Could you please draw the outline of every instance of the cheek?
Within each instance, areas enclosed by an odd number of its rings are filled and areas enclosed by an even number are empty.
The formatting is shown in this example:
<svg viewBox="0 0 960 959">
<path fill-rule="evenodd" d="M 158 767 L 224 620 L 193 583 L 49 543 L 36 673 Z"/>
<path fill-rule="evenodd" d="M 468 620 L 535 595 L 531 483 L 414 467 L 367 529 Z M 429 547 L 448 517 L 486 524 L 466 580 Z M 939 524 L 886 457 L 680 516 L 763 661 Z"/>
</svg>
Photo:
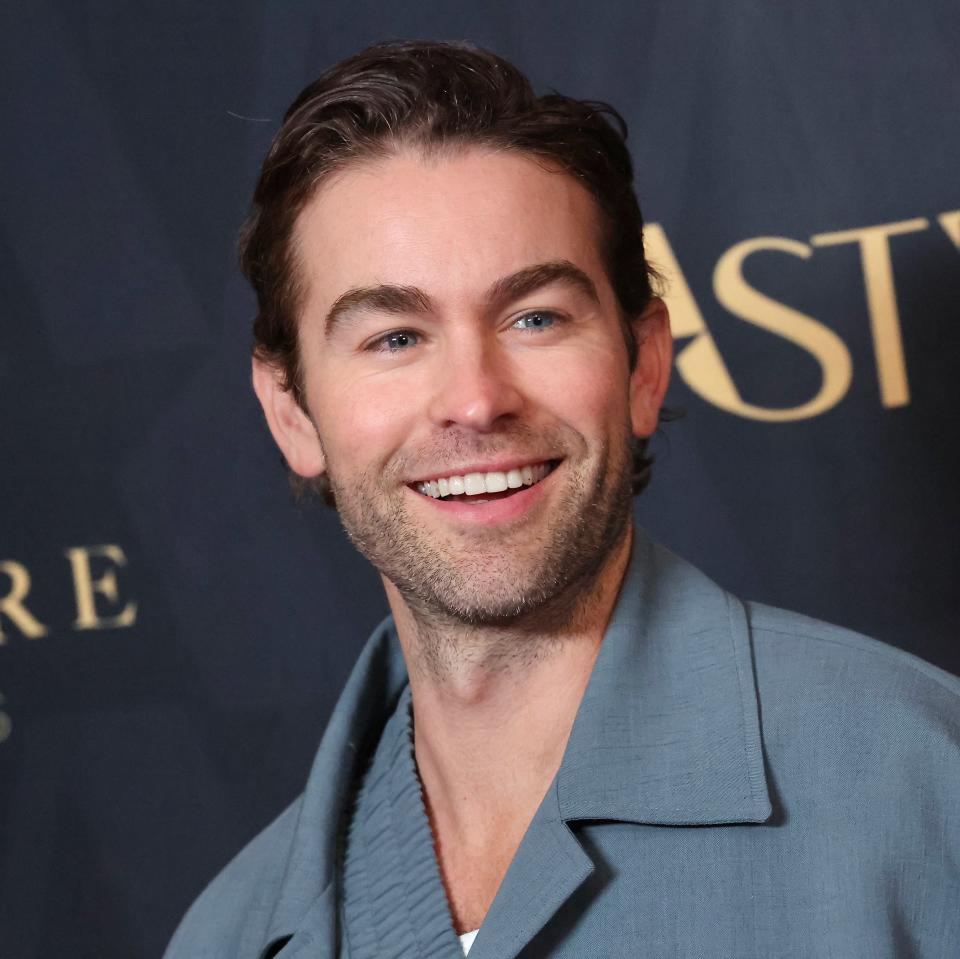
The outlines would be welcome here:
<svg viewBox="0 0 960 959">
<path fill-rule="evenodd" d="M 527 381 L 536 397 L 557 417 L 570 425 L 589 440 L 599 434 L 605 436 L 629 423 L 628 404 L 628 380 L 626 358 L 614 349 L 599 346 L 595 348 L 578 348 L 546 354 L 527 374 Z"/>
<path fill-rule="evenodd" d="M 314 408 L 317 412 L 316 422 L 327 455 L 336 468 L 353 470 L 382 465 L 400 448 L 410 433 L 415 415 L 410 398 L 410 391 L 400 383 L 375 378 L 346 382 L 332 378 L 328 381 L 330 388 L 319 391 Z"/>
</svg>

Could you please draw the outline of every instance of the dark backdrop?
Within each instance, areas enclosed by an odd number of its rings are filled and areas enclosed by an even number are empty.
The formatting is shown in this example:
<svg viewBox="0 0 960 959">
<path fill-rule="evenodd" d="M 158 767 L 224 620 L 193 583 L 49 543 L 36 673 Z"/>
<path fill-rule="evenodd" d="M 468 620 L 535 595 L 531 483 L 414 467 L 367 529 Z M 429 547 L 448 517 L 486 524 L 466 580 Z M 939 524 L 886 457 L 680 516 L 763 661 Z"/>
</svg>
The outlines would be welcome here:
<svg viewBox="0 0 960 959">
<path fill-rule="evenodd" d="M 657 437 L 655 482 L 636 507 L 642 524 L 735 592 L 858 628 L 960 673 L 956 620 L 960 224 L 957 6 L 954 0 L 789 3 L 622 0 L 606 3 L 423 2 L 414 10 L 384 0 L 259 4 L 248 2 L 83 3 L 34 0 L 0 5 L 0 630 L 0 957 L 134 959 L 159 955 L 179 916 L 209 877 L 298 792 L 330 707 L 364 637 L 386 609 L 373 574 L 346 544 L 332 513 L 296 507 L 247 383 L 251 297 L 235 270 L 234 245 L 261 158 L 288 101 L 325 67 L 376 38 L 421 36 L 475 40 L 518 62 L 540 87 L 614 102 L 627 117 L 654 257 L 669 274 L 679 362 L 669 401 L 688 414 Z"/>
</svg>

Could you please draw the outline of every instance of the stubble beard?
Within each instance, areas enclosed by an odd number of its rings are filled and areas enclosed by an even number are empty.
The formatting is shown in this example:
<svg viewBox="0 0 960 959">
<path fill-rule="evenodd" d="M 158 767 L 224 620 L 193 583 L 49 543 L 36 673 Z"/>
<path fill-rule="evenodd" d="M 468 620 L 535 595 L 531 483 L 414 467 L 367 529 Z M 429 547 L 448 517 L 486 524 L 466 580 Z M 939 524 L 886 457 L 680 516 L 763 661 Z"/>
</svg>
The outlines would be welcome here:
<svg viewBox="0 0 960 959">
<path fill-rule="evenodd" d="M 632 503 L 629 434 L 614 448 L 604 445 L 593 459 L 566 457 L 551 481 L 564 483 L 548 514 L 529 522 L 520 521 L 509 530 L 477 530 L 467 536 L 442 538 L 411 517 L 405 501 L 412 494 L 367 472 L 345 480 L 338 477 L 335 464 L 327 463 L 331 485 L 344 529 L 357 548 L 400 591 L 423 633 L 482 628 L 544 636 L 562 630 L 586 600 L 603 567 L 628 531 Z M 579 437 L 562 448 L 586 450 L 586 443 Z"/>
</svg>

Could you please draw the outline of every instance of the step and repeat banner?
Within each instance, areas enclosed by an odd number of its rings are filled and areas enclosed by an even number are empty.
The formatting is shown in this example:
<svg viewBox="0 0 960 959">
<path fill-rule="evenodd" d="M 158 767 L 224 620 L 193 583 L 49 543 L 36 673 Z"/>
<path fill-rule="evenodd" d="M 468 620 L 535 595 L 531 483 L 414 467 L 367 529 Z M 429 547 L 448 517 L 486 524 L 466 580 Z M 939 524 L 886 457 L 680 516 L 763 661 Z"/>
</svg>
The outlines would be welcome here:
<svg viewBox="0 0 960 959">
<path fill-rule="evenodd" d="M 869 4 L 616 0 L 598 5 L 575 3 L 206 2 L 106 3 L 33 0 L 0 6 L 0 953 L 3 959 L 145 959 L 159 955 L 184 909 L 223 863 L 298 793 L 327 716 L 361 644 L 386 609 L 377 578 L 347 543 L 332 511 L 295 503 L 248 383 L 252 300 L 235 267 L 235 243 L 262 157 L 289 101 L 326 67 L 378 38 L 470 39 L 517 62 L 539 87 L 614 103 L 628 120 L 651 256 L 668 278 L 677 359 L 668 403 L 685 414 L 658 434 L 653 485 L 636 503 L 639 523 L 734 592 L 859 629 L 958 673 L 960 406 L 960 14 L 954 0 L 877 0 Z"/>
</svg>

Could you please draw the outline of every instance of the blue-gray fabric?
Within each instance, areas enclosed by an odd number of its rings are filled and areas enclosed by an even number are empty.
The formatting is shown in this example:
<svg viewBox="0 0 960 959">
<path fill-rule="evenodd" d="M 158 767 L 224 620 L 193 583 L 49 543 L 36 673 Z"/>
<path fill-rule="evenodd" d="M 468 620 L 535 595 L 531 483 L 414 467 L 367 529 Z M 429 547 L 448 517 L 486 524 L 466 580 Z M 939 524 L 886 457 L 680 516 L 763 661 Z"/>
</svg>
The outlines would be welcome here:
<svg viewBox="0 0 960 959">
<path fill-rule="evenodd" d="M 470 953 L 471 959 L 555 957 L 800 957 L 954 959 L 960 954 L 960 680 L 908 654 L 853 633 L 791 613 L 742 602 L 637 532 L 630 566 L 557 775 L 521 844 Z M 374 633 L 362 654 L 325 732 L 304 794 L 230 863 L 191 908 L 171 942 L 165 959 L 301 959 L 338 956 L 342 940 L 341 862 L 345 827 L 361 776 L 408 681 L 392 623 L 388 620 Z"/>
<path fill-rule="evenodd" d="M 462 959 L 462 949 L 454 930 L 437 861 L 414 756 L 410 690 L 408 686 L 383 732 L 369 770 L 365 774 L 346 834 L 343 874 L 343 930 L 340 959 Z"/>
</svg>

